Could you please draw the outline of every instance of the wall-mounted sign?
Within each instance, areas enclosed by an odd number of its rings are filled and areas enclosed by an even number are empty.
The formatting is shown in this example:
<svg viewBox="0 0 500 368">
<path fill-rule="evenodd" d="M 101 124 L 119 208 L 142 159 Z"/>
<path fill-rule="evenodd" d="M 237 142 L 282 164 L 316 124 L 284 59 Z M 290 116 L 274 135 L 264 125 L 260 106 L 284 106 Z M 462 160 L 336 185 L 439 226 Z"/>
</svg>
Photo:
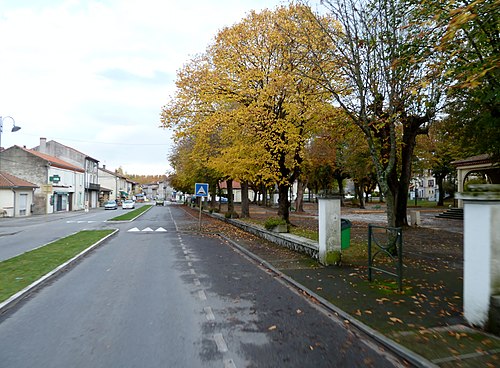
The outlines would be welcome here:
<svg viewBox="0 0 500 368">
<path fill-rule="evenodd" d="M 50 182 L 57 183 L 61 182 L 60 181 L 60 176 L 58 175 L 54 175 L 49 177 Z"/>
</svg>

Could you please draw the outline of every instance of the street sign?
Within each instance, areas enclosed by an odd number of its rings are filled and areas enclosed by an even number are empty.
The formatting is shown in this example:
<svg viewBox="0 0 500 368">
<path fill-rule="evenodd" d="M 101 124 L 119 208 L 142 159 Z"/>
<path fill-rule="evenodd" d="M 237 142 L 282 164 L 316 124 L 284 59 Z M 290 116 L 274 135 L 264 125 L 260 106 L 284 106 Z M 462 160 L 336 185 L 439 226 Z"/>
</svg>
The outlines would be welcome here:
<svg viewBox="0 0 500 368">
<path fill-rule="evenodd" d="M 54 175 L 49 177 L 49 181 L 57 184 L 58 183 L 60 182 L 60 176 L 58 175 Z"/>
<path fill-rule="evenodd" d="M 207 183 L 195 183 L 195 196 L 198 197 L 207 197 L 208 195 L 208 190 L 209 184 Z"/>
</svg>

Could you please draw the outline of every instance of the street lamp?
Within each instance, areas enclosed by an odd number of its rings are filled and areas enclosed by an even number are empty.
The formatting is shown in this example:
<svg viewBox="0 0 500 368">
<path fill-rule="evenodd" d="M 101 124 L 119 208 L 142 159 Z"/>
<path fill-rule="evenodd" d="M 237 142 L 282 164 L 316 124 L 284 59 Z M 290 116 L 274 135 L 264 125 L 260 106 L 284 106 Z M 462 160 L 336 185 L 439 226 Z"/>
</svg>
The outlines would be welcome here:
<svg viewBox="0 0 500 368">
<path fill-rule="evenodd" d="M 10 116 L 8 116 L 4 117 L 0 116 L 0 152 L 2 151 L 1 147 L 1 137 L 3 130 L 3 123 L 4 119 L 9 118 L 11 119 L 13 123 L 13 128 L 12 126 L 11 132 L 16 132 L 20 130 L 22 128 L 20 127 L 15 125 L 15 120 Z M 0 168 L 1 170 L 1 165 Z M 1 160 L 0 162 L 1 164 Z"/>
<path fill-rule="evenodd" d="M 11 116 L 6 116 L 4 117 L 0 116 L 0 149 L 1 147 L 1 136 L 3 132 L 3 125 L 4 119 L 9 118 L 12 120 L 13 126 L 11 130 L 11 132 L 16 132 L 20 130 L 22 128 L 18 126 L 16 126 L 15 121 Z"/>
</svg>

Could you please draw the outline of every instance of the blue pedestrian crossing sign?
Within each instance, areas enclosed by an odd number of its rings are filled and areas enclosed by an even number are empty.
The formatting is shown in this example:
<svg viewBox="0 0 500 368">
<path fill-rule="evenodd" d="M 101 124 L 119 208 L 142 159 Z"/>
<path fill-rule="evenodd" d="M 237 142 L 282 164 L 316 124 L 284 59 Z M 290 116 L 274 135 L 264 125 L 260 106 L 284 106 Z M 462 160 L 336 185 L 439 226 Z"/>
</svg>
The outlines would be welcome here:
<svg viewBox="0 0 500 368">
<path fill-rule="evenodd" d="M 195 183 L 195 196 L 198 197 L 207 197 L 208 195 L 208 187 L 209 187 L 208 183 Z"/>
</svg>

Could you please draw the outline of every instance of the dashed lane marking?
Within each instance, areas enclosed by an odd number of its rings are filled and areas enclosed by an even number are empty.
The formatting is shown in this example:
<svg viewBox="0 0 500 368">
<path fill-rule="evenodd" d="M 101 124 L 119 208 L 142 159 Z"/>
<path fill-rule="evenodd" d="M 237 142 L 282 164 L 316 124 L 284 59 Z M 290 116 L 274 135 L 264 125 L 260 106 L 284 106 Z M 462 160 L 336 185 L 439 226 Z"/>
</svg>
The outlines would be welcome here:
<svg viewBox="0 0 500 368">
<path fill-rule="evenodd" d="M 225 360 L 224 361 L 224 368 L 236 368 L 236 366 L 233 360 L 231 359 L 227 359 Z"/>
<path fill-rule="evenodd" d="M 215 334 L 214 335 L 214 339 L 216 344 L 219 351 L 219 352 L 224 353 L 228 351 L 228 348 L 226 343 L 221 333 L 217 333 Z"/>
<path fill-rule="evenodd" d="M 208 300 L 207 299 L 205 292 L 203 290 L 199 290 L 201 291 L 198 291 L 198 296 L 200 300 L 204 301 Z"/>
<path fill-rule="evenodd" d="M 89 220 L 67 220 L 66 223 L 79 223 L 77 224 L 84 223 L 94 223 L 99 221 Z M 106 221 L 101 221 L 104 222 Z"/>
<path fill-rule="evenodd" d="M 209 321 L 213 321 L 215 320 L 215 316 L 213 312 L 211 307 L 205 307 L 203 308 L 206 316 L 206 319 Z"/>
</svg>

